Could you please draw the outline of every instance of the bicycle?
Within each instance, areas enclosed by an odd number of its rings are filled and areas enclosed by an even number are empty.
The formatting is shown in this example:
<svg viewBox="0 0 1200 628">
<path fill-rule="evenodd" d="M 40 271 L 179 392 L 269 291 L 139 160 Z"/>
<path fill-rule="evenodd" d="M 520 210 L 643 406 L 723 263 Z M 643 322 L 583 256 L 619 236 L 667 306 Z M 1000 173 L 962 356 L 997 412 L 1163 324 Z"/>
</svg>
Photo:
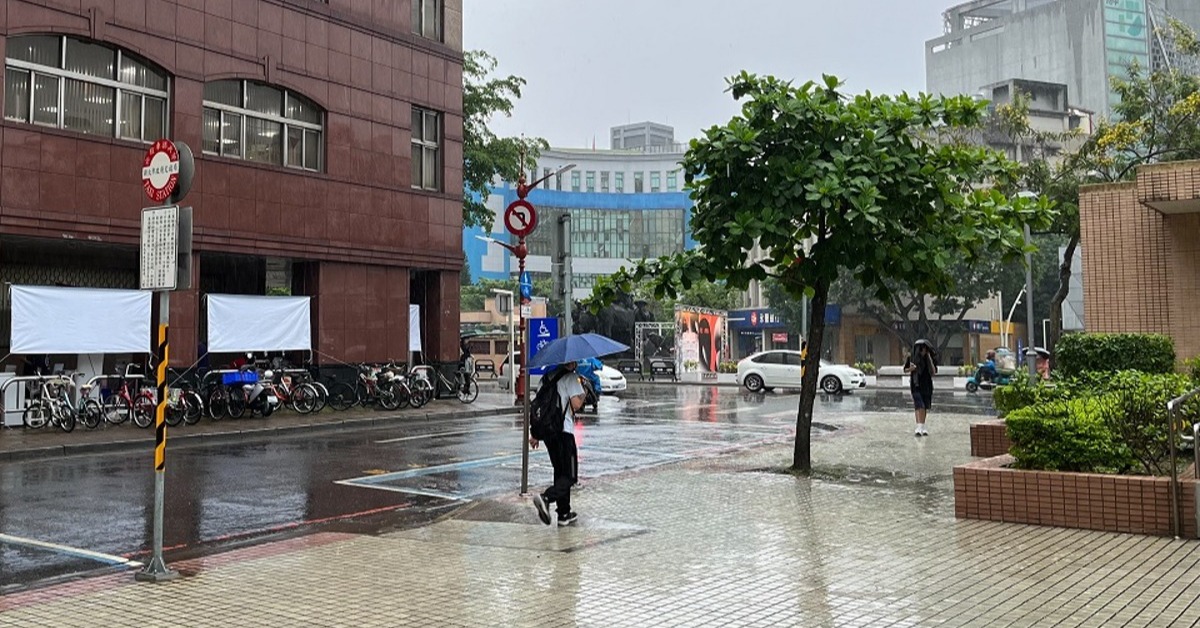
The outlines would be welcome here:
<svg viewBox="0 0 1200 628">
<path fill-rule="evenodd" d="M 100 402 L 105 420 L 113 424 L 120 424 L 131 418 L 137 427 L 146 428 L 153 424 L 157 405 L 154 395 L 149 390 L 139 389 L 136 394 L 130 390 L 130 382 L 143 380 L 144 376 L 129 372 L 134 365 L 129 365 L 123 375 L 115 375 L 108 379 L 119 379 L 121 385 Z"/>
<path fill-rule="evenodd" d="M 421 365 L 412 369 L 418 379 L 419 385 L 431 400 L 436 397 L 434 382 L 436 381 L 447 388 L 456 392 L 457 397 L 462 404 L 471 404 L 478 398 L 479 390 L 475 374 L 469 374 L 460 368 L 455 372 L 453 381 L 446 377 L 438 370 L 428 365 Z M 436 379 L 427 376 L 431 371 Z"/>
<path fill-rule="evenodd" d="M 26 426 L 35 429 L 39 429 L 52 422 L 65 432 L 72 432 L 79 421 L 92 428 L 99 424 L 100 409 L 97 400 L 84 398 L 77 407 L 71 397 L 73 377 L 69 379 L 61 377 L 53 378 L 39 377 L 38 391 L 24 410 L 23 419 Z"/>
</svg>

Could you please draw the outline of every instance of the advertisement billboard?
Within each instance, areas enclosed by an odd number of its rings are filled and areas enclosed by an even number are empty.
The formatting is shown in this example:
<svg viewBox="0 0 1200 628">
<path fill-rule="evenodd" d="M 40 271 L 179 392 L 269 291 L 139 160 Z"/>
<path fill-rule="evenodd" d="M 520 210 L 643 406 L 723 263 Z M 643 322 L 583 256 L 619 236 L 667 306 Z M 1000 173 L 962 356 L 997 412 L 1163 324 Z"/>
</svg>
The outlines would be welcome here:
<svg viewBox="0 0 1200 628">
<path fill-rule="evenodd" d="M 692 307 L 677 306 L 675 310 L 676 340 L 676 368 L 679 373 L 697 372 L 702 373 L 717 373 L 719 364 L 727 354 L 727 332 L 728 316 L 726 312 Z"/>
</svg>

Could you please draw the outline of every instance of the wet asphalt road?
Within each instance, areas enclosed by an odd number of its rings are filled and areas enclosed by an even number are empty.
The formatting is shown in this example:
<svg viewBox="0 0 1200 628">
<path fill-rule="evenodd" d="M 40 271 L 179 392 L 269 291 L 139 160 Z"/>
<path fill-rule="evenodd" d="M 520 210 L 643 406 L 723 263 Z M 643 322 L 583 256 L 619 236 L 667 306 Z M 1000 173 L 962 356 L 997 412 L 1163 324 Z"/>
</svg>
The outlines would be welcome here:
<svg viewBox="0 0 1200 628">
<path fill-rule="evenodd" d="M 512 416 L 415 423 L 374 430 L 250 438 L 243 443 L 175 448 L 168 452 L 165 540 L 167 562 L 234 546 L 323 528 L 370 533 L 427 522 L 469 499 L 519 490 L 521 461 L 520 423 Z M 131 568 L 119 560 L 144 560 L 151 542 L 153 476 L 147 456 L 116 453 L 0 464 L 0 593 L 67 577 Z M 602 400 L 598 415 L 586 414 L 577 429 L 582 480 L 771 442 L 789 440 L 794 430 L 797 396 L 757 395 L 730 388 L 646 386 Z M 907 391 L 879 390 L 818 398 L 815 421 L 836 427 L 838 414 L 908 410 Z M 943 393 L 935 410 L 972 414 L 991 414 L 990 396 Z M 531 453 L 530 482 L 535 487 L 550 479 L 550 467 L 543 451 Z"/>
</svg>

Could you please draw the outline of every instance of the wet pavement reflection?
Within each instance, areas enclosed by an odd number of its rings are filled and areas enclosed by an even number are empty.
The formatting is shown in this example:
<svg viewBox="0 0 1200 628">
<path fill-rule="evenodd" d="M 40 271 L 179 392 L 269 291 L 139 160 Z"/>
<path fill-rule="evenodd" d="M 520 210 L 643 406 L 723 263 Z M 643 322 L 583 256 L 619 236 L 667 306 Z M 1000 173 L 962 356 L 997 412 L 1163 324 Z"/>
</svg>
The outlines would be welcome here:
<svg viewBox="0 0 1200 628">
<path fill-rule="evenodd" d="M 501 416 L 404 424 L 382 429 L 286 436 L 251 436 L 243 443 L 171 448 L 168 454 L 165 541 L 168 561 L 283 535 L 301 534 L 319 528 L 371 533 L 408 527 L 431 520 L 466 500 L 519 490 L 521 462 L 520 423 L 513 416 Z M 149 456 L 117 453 L 0 464 L 0 593 L 34 582 L 97 570 L 128 569 L 121 560 L 143 558 L 149 546 L 153 480 Z M 738 389 L 692 386 L 635 386 L 621 396 L 602 399 L 598 414 L 584 414 L 577 430 L 582 480 L 791 439 L 794 430 L 797 395 L 752 394 Z M 835 439 L 839 416 L 908 411 L 907 391 L 878 390 L 818 398 L 815 419 L 822 434 Z M 945 393 L 935 401 L 935 410 L 974 415 L 992 414 L 990 397 Z M 551 476 L 544 452 L 531 452 L 530 481 L 536 485 Z"/>
</svg>

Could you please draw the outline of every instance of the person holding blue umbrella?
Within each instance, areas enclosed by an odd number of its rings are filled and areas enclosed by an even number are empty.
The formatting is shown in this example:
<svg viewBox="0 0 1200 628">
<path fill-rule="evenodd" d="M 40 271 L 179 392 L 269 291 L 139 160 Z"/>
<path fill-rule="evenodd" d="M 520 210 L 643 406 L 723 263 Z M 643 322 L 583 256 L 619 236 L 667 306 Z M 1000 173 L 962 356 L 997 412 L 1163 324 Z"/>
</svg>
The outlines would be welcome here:
<svg viewBox="0 0 1200 628">
<path fill-rule="evenodd" d="M 529 445 L 535 449 L 544 441 L 554 470 L 554 483 L 542 493 L 534 495 L 532 500 L 542 524 L 551 525 L 556 519 L 559 526 L 567 526 L 577 521 L 577 514 L 571 510 L 570 490 L 578 479 L 578 462 L 574 431 L 575 414 L 583 407 L 585 394 L 576 370 L 579 361 L 629 350 L 627 346 L 597 334 L 581 334 L 555 340 L 544 347 L 530 360 L 528 368 L 558 365 L 553 372 L 543 378 L 542 389 L 538 394 L 535 403 L 559 404 L 563 417 L 561 425 L 556 424 L 549 434 L 543 434 L 541 441 L 531 435 Z M 557 516 L 552 518 L 551 509 L 552 503 Z"/>
</svg>

